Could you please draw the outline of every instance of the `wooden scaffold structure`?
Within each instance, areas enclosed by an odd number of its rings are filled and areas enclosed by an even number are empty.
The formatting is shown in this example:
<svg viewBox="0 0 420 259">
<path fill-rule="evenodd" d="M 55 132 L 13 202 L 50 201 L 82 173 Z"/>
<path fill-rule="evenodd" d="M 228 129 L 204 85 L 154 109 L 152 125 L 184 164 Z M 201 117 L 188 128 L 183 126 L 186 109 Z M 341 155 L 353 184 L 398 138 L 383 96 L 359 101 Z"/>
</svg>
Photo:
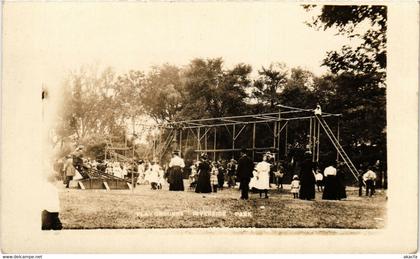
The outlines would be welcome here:
<svg viewBox="0 0 420 259">
<path fill-rule="evenodd" d="M 324 112 L 316 114 L 313 109 L 304 109 L 282 105 L 278 105 L 278 112 L 233 116 L 176 121 L 158 125 L 160 130 L 166 129 L 168 132 L 167 138 L 162 142 L 161 136 L 159 148 L 155 148 L 154 153 L 159 154 L 160 158 L 175 140 L 182 156 L 184 152 L 191 135 L 193 136 L 196 156 L 198 158 L 200 153 L 205 153 L 212 154 L 215 161 L 218 153 L 229 153 L 233 154 L 243 148 L 237 146 L 236 142 L 246 128 L 252 127 L 252 143 L 246 149 L 252 153 L 253 160 L 258 152 L 271 151 L 278 155 L 280 151 L 280 139 L 283 131 L 285 145 L 283 149 L 287 153 L 288 124 L 292 121 L 309 121 L 308 149 L 312 154 L 312 160 L 318 162 L 320 157 L 320 131 L 324 132 L 333 145 L 337 152 L 337 161 L 340 157 L 357 181 L 357 170 L 349 157 L 341 145 L 339 139 L 339 118 L 343 115 Z M 270 129 L 272 142 L 270 146 L 256 147 L 256 126 L 265 124 Z M 218 148 L 217 133 L 222 129 L 226 130 L 231 138 L 231 148 Z M 337 132 L 335 135 L 324 118 L 333 117 L 338 118 Z M 208 135 L 213 135 L 212 148 L 208 144 Z"/>
</svg>

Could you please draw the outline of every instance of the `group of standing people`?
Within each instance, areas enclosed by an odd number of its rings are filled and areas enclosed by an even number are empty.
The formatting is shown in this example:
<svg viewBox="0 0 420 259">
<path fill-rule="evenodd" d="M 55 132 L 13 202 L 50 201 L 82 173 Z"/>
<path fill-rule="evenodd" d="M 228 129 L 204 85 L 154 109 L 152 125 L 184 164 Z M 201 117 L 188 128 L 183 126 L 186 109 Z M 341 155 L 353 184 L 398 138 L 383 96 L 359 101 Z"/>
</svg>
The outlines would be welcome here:
<svg viewBox="0 0 420 259">
<path fill-rule="evenodd" d="M 211 162 L 206 154 L 204 153 L 200 155 L 200 161 L 192 165 L 190 178 L 196 193 L 206 193 L 217 192 L 218 189 L 222 189 L 226 179 L 228 187 L 232 187 L 236 186 L 236 182 L 240 182 L 241 195 L 241 199 L 248 199 L 251 178 L 253 181 L 251 186 L 261 190 L 260 196 L 263 192 L 268 199 L 269 179 L 271 164 L 267 162 L 267 157 L 264 157 L 263 161 L 254 166 L 253 161 L 247 155 L 245 150 L 242 150 L 240 159 L 237 162 L 233 159 L 226 164 L 226 169 L 221 163 L 215 162 Z M 183 176 L 182 171 L 185 166 L 183 159 L 179 157 L 179 152 L 175 151 L 169 165 L 167 176 L 170 191 L 184 191 Z"/>
<path fill-rule="evenodd" d="M 148 184 L 150 185 L 152 190 L 154 190 L 161 189 L 164 182 L 164 171 L 161 167 L 157 161 L 152 161 L 146 163 L 142 160 L 139 161 L 138 169 L 138 173 L 137 184 Z"/>
<path fill-rule="evenodd" d="M 330 162 L 324 170 L 323 175 L 320 171 L 317 163 L 313 162 L 311 158 L 312 157 L 310 152 L 305 152 L 301 166 L 300 177 L 298 175 L 294 175 L 291 185 L 291 192 L 294 196 L 294 198 L 299 198 L 303 200 L 311 200 L 315 199 L 315 190 L 317 185 L 318 191 L 323 190 L 322 199 L 329 200 L 339 200 L 347 198 L 343 168 L 341 164 L 338 170 L 333 166 L 334 162 Z"/>
<path fill-rule="evenodd" d="M 279 178 L 276 173 L 283 177 L 285 173 L 281 166 L 270 163 L 271 157 L 265 153 L 261 162 L 255 163 L 247 154 L 246 149 L 241 149 L 239 161 L 232 159 L 226 165 L 219 162 L 211 162 L 205 153 L 201 154 L 199 161 L 191 167 L 192 173 L 189 177 L 194 179 L 194 188 L 196 193 L 211 193 L 223 188 L 226 180 L 228 187 L 234 187 L 238 181 L 241 192 L 241 199 L 249 199 L 249 190 L 254 189 L 258 190 L 260 197 L 268 198 L 268 191 L 270 187 L 270 175 L 274 171 L 275 179 Z M 291 192 L 295 198 L 306 200 L 314 200 L 316 187 L 323 192 L 322 199 L 329 200 L 340 200 L 347 197 L 344 176 L 344 165 L 340 164 L 335 168 L 335 161 L 330 161 L 322 173 L 317 164 L 312 161 L 311 152 L 305 152 L 303 161 L 301 162 L 299 175 L 294 175 L 291 184 Z M 185 162 L 180 156 L 180 151 L 174 151 L 166 171 L 160 167 L 159 163 L 154 161 L 146 166 L 141 162 L 135 171 L 140 175 L 138 179 L 151 185 L 151 189 L 161 189 L 166 177 L 170 191 L 184 191 L 184 174 Z M 80 169 L 82 165 L 87 166 L 82 157 L 83 146 L 79 146 L 74 152 L 66 157 L 62 167 L 63 181 L 68 189 L 70 182 Z M 359 171 L 359 195 L 362 195 L 362 188 L 366 185 L 366 195 L 372 196 L 375 191 L 375 183 L 376 175 L 370 167 L 367 172 Z M 105 172 L 122 178 L 127 174 L 127 169 L 119 164 L 108 162 L 104 168 Z M 90 165 L 100 171 L 101 164 L 94 161 Z M 117 175 L 114 171 L 122 171 Z M 281 182 L 276 181 L 280 186 Z"/>
<path fill-rule="evenodd" d="M 228 182 L 228 187 L 231 187 L 235 185 L 236 181 L 235 179 L 230 177 L 230 172 L 233 171 L 234 173 L 236 167 L 234 163 L 230 162 L 226 165 L 223 161 L 210 161 L 206 153 L 201 153 L 199 161 L 194 161 L 191 167 L 190 182 L 190 188 L 195 190 L 198 193 L 203 193 L 216 192 L 224 188 L 226 177 Z M 209 178 L 210 188 L 207 182 L 207 178 Z"/>
<path fill-rule="evenodd" d="M 271 165 L 268 161 L 269 159 L 267 155 L 264 155 L 263 160 L 255 165 L 251 158 L 249 158 L 245 149 L 241 149 L 240 157 L 238 161 L 232 160 L 227 164 L 227 175 L 228 187 L 232 187 L 235 186 L 237 181 L 240 183 L 239 188 L 241 191 L 240 199 L 248 200 L 250 187 L 259 190 L 260 196 L 261 198 L 263 193 L 265 198 L 268 198 L 268 191 L 270 187 L 270 177 Z M 224 177 L 218 177 L 220 169 L 219 170 L 216 163 L 210 163 L 207 154 L 201 154 L 199 164 L 198 162 L 197 171 L 198 177 L 195 189 L 195 193 L 204 193 L 217 192 L 217 188 L 222 188 L 224 183 Z"/>
<path fill-rule="evenodd" d="M 229 188 L 236 186 L 237 177 L 236 174 L 237 168 L 237 164 L 235 160 L 231 159 L 226 165 L 221 161 L 210 161 L 207 154 L 202 153 L 198 162 L 192 166 L 192 178 L 191 187 L 194 188 L 196 193 L 205 193 L 216 192 L 224 188 L 225 181 L 227 180 L 228 189 Z"/>
<path fill-rule="evenodd" d="M 318 191 L 322 191 L 322 199 L 327 200 L 341 200 L 347 198 L 346 189 L 344 170 L 344 164 L 340 163 L 334 168 L 335 161 L 329 161 L 323 172 L 320 171 L 317 164 L 311 161 L 311 157 L 309 152 L 307 152 L 301 166 L 300 177 L 295 175 L 291 184 L 291 192 L 294 196 L 294 198 L 299 198 L 305 200 L 311 200 L 315 199 L 315 186 L 318 186 Z M 359 173 L 359 196 L 362 196 L 362 188 L 366 186 L 366 196 L 372 196 L 375 191 L 375 183 L 376 175 L 370 166 L 366 172 L 360 168 Z"/>
</svg>

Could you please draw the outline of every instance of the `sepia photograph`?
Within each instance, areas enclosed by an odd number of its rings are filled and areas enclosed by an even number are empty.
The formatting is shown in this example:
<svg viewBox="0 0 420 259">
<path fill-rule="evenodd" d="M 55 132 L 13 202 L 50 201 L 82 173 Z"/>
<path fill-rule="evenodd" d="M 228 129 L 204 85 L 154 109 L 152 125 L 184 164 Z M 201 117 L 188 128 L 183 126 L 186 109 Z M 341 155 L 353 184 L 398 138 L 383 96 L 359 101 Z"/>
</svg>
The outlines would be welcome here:
<svg viewBox="0 0 420 259">
<path fill-rule="evenodd" d="M 405 184 L 404 174 L 412 174 L 413 184 L 399 195 L 406 195 L 417 188 L 417 172 L 391 170 L 392 145 L 390 139 L 390 94 L 388 25 L 390 6 L 386 4 L 330 4 L 319 2 L 173 2 L 21 3 L 5 2 L 3 11 L 4 58 L 16 66 L 30 65 L 22 76 L 28 78 L 39 97 L 41 133 L 36 142 L 20 145 L 21 149 L 38 147 L 33 153 L 38 173 L 31 173 L 31 184 L 36 185 L 31 208 L 39 214 L 36 218 L 28 217 L 38 236 L 53 239 L 72 234 L 76 239 L 86 234 L 92 242 L 102 234 L 146 233 L 178 235 L 182 233 L 210 235 L 254 236 L 247 241 L 258 240 L 258 235 L 272 238 L 283 235 L 340 237 L 343 241 L 348 236 L 376 242 L 377 236 L 391 228 L 390 221 L 393 214 L 394 181 Z M 265 252 L 262 246 L 254 251 L 229 249 L 212 246 L 205 250 L 194 249 L 192 244 L 179 250 L 195 252 Z M 5 65 L 6 80 L 19 81 L 19 76 Z M 415 252 L 417 245 L 407 240 L 401 251 Z M 417 230 L 417 214 L 408 214 L 416 224 L 408 227 Z M 31 131 L 31 119 L 26 119 L 25 131 Z M 73 251 L 84 244 L 75 242 L 69 249 Z M 27 35 L 36 35 L 31 38 L 31 47 L 27 46 Z M 407 204 L 417 204 L 417 194 Z M 353 252 L 373 252 L 367 247 Z M 416 119 L 416 105 L 409 108 Z M 414 169 L 418 162 L 406 160 Z M 61 246 L 50 250 L 65 252 Z M 318 252 L 329 252 L 324 245 Z M 378 247 L 386 246 L 386 242 L 378 242 Z M 20 87 L 12 89 L 19 96 Z M 342 251 L 353 250 L 351 244 Z M 17 247 L 12 241 L 9 247 Z"/>
<path fill-rule="evenodd" d="M 43 211 L 42 229 L 251 227 L 276 228 L 342 228 L 371 229 L 382 228 L 386 223 L 387 191 L 386 115 L 386 46 L 387 6 L 346 6 L 290 5 L 288 17 L 269 17 L 280 26 L 264 31 L 268 18 L 264 17 L 253 37 L 241 38 L 242 34 L 252 35 L 252 31 L 228 34 L 230 30 L 207 36 L 220 37 L 222 51 L 204 38 L 196 49 L 214 48 L 215 56 L 206 57 L 177 53 L 186 63 L 173 62 L 164 48 L 152 49 L 163 63 L 139 69 L 134 65 L 127 71 L 117 72 L 112 66 L 82 65 L 68 72 L 63 80 L 57 118 L 49 132 L 51 155 L 46 171 L 52 174 L 51 182 L 58 191 L 57 208 Z M 241 53 L 239 48 L 227 49 L 229 45 L 241 40 L 251 50 L 262 41 L 260 48 L 252 51 L 264 54 L 256 57 L 251 53 Z M 155 28 L 167 34 L 174 33 L 182 35 L 186 24 L 178 20 L 179 28 L 171 28 L 174 24 Z M 166 44 L 178 44 L 181 49 L 190 39 L 178 36 L 175 42 L 170 38 Z M 326 37 L 310 43 L 305 37 L 312 37 L 320 33 Z M 275 42 L 269 42 L 267 33 L 282 34 Z M 242 21 L 229 22 L 225 16 L 226 27 L 239 26 Z M 296 53 L 284 54 L 288 49 L 294 49 Z M 43 96 L 48 99 L 48 85 Z M 229 52 L 238 51 L 233 58 Z M 150 36 L 152 40 L 159 34 L 155 33 Z"/>
</svg>

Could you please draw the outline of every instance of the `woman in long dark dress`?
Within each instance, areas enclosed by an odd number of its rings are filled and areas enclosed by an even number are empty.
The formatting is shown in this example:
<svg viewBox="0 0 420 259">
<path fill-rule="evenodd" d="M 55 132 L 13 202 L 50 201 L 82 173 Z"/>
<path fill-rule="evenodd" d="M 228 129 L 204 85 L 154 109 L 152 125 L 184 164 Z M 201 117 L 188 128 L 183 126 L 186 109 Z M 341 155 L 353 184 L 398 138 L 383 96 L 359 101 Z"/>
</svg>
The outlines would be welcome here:
<svg viewBox="0 0 420 259">
<path fill-rule="evenodd" d="M 338 200 L 347 198 L 346 192 L 345 187 L 346 189 L 345 183 L 344 164 L 340 164 L 337 168 L 337 176 L 336 174 L 337 182 L 337 198 Z"/>
<path fill-rule="evenodd" d="M 313 162 L 311 160 L 311 154 L 310 152 L 306 152 L 301 166 L 300 185 L 299 198 L 305 200 L 310 200 L 315 199 L 315 177 L 313 172 L 314 166 Z"/>
<path fill-rule="evenodd" d="M 324 173 L 324 189 L 322 199 L 327 200 L 337 200 L 338 197 L 337 192 L 337 187 L 338 189 L 337 182 L 337 177 L 336 179 L 337 172 L 336 168 L 333 167 L 334 162 L 330 162 L 328 167 L 325 168 Z"/>
<path fill-rule="evenodd" d="M 210 175 L 211 167 L 206 154 L 202 154 L 201 157 L 201 161 L 199 165 L 198 166 L 198 176 L 197 185 L 195 191 L 197 193 L 211 193 L 212 190 L 210 180 Z"/>
<path fill-rule="evenodd" d="M 220 161 L 218 164 L 218 176 L 217 174 L 218 182 L 218 187 L 221 191 L 223 188 L 223 187 L 225 179 L 225 168 L 224 168 L 222 163 Z"/>
</svg>

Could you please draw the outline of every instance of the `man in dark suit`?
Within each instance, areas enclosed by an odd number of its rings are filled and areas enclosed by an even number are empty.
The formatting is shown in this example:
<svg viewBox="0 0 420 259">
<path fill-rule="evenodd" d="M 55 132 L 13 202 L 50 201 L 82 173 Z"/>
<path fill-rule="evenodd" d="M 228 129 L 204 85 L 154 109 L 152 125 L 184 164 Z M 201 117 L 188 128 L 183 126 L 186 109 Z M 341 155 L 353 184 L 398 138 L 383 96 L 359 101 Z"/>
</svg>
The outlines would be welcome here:
<svg viewBox="0 0 420 259">
<path fill-rule="evenodd" d="M 254 163 L 253 162 L 247 155 L 246 153 L 246 149 L 242 149 L 240 154 L 241 156 L 238 162 L 237 172 L 237 176 L 240 182 L 241 190 L 241 199 L 245 199 L 244 200 L 248 199 L 249 185 L 250 180 L 253 176 Z"/>
</svg>

